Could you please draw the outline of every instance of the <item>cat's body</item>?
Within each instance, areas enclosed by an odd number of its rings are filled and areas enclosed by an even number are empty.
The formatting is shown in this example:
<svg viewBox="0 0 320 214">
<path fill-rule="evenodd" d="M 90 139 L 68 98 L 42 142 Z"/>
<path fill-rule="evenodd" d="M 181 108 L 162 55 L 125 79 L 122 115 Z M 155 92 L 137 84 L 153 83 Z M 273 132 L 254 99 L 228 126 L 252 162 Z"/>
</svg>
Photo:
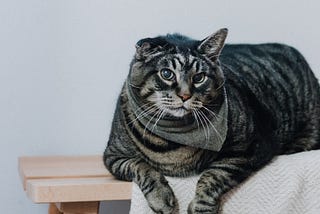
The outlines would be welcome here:
<svg viewBox="0 0 320 214">
<path fill-rule="evenodd" d="M 178 213 L 178 204 L 163 175 L 182 177 L 201 173 L 194 200 L 189 205 L 188 213 L 217 213 L 219 209 L 219 200 L 222 195 L 272 160 L 275 155 L 292 153 L 320 148 L 320 91 L 319 84 L 305 60 L 295 49 L 284 45 L 274 44 L 250 45 L 226 45 L 221 53 L 226 33 L 225 29 L 220 31 L 202 42 L 191 40 L 177 35 L 152 39 L 141 40 L 138 44 L 136 56 L 131 65 L 131 70 L 118 102 L 109 141 L 104 156 L 106 166 L 117 178 L 136 182 L 146 197 L 151 208 L 158 213 Z M 211 138 L 207 135 L 215 135 L 214 142 L 203 145 Z M 155 99 L 159 99 L 164 106 L 158 109 Z M 161 70 L 158 66 L 173 69 L 171 70 Z"/>
</svg>

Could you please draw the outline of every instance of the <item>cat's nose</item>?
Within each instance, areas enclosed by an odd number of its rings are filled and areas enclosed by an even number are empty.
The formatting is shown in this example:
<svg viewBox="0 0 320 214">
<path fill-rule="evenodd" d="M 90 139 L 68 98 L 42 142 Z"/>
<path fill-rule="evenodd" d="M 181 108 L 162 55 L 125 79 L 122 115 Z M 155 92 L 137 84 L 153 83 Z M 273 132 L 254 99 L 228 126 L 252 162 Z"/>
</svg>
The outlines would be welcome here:
<svg viewBox="0 0 320 214">
<path fill-rule="evenodd" d="M 189 94 L 180 94 L 178 95 L 182 100 L 184 102 L 191 98 L 191 95 Z"/>
</svg>

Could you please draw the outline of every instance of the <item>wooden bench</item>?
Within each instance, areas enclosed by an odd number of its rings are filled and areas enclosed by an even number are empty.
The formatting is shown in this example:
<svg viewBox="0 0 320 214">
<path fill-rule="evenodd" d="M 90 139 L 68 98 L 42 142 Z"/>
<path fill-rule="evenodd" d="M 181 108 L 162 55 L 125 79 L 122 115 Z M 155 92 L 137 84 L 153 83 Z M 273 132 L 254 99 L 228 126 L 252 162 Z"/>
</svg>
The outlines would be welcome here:
<svg viewBox="0 0 320 214">
<path fill-rule="evenodd" d="M 30 199 L 36 203 L 46 203 L 50 204 L 48 214 L 68 214 L 77 213 L 98 214 L 100 201 L 117 200 L 129 200 L 131 197 L 131 190 L 132 186 L 131 182 L 127 182 L 116 180 L 106 169 L 103 164 L 101 156 L 52 156 L 50 157 L 20 157 L 18 161 L 19 163 L 19 171 L 22 181 L 24 190 Z"/>
</svg>

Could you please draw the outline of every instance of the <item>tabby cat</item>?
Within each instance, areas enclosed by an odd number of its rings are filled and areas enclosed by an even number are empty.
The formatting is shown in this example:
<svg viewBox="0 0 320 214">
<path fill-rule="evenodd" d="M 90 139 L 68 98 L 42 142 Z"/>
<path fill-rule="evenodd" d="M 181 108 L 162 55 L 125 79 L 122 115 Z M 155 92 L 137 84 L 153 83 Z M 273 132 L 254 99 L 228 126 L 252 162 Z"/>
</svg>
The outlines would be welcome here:
<svg viewBox="0 0 320 214">
<path fill-rule="evenodd" d="M 188 208 L 188 214 L 203 213 L 214 214 L 219 212 L 219 201 L 222 195 L 270 162 L 274 156 L 316 149 L 320 148 L 320 89 L 319 84 L 303 56 L 294 48 L 280 44 L 263 44 L 255 45 L 241 44 L 224 45 L 228 29 L 221 29 L 200 42 L 178 34 L 142 39 L 136 45 L 136 52 L 131 64 L 130 70 L 117 104 L 108 145 L 104 153 L 104 163 L 108 170 L 117 178 L 122 180 L 133 181 L 140 187 L 154 213 L 179 213 L 179 206 L 172 190 L 164 176 L 183 177 L 200 174 L 195 195 Z"/>
</svg>

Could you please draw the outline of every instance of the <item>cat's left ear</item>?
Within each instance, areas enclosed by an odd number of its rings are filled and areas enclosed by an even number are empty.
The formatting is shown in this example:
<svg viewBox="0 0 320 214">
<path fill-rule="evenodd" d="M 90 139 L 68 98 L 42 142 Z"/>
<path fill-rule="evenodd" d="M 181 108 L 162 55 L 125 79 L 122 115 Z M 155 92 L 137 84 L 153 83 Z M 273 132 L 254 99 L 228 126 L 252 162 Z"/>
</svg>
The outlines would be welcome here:
<svg viewBox="0 0 320 214">
<path fill-rule="evenodd" d="M 226 28 L 224 28 L 217 31 L 217 32 L 211 35 L 202 41 L 201 42 L 197 49 L 200 53 L 206 56 L 212 60 L 212 61 L 216 61 L 218 58 L 222 50 L 228 33 L 228 29 Z"/>
<path fill-rule="evenodd" d="M 156 53 L 162 51 L 162 43 L 157 40 L 159 39 L 153 38 L 144 38 L 146 39 L 142 39 L 136 43 L 136 56 L 135 54 L 136 59 L 141 60 L 143 60 Z"/>
</svg>

